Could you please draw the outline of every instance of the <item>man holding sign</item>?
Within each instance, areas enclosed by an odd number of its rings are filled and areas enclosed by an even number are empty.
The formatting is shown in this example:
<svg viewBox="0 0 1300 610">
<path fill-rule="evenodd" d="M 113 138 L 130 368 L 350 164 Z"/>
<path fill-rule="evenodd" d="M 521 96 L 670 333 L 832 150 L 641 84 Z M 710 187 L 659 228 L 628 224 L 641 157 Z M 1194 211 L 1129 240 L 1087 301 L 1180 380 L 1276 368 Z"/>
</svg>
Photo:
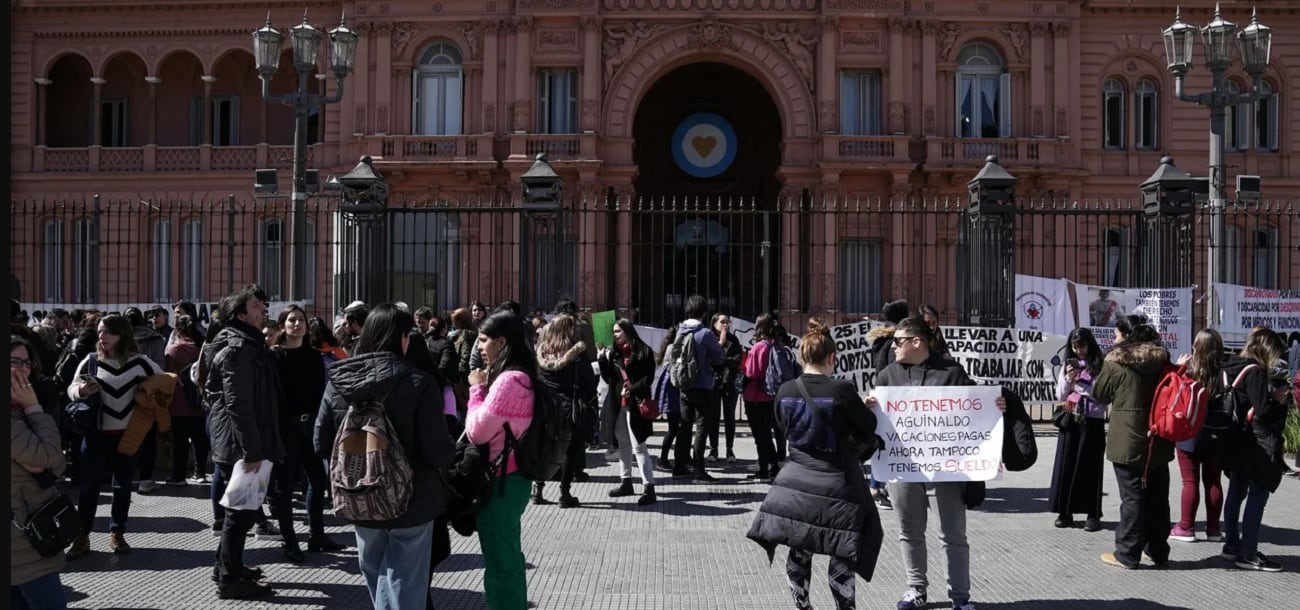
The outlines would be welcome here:
<svg viewBox="0 0 1300 610">
<path fill-rule="evenodd" d="M 975 610 L 970 600 L 970 551 L 966 536 L 966 502 L 963 496 L 966 482 L 992 479 L 999 469 L 1002 443 L 1001 410 L 1006 408 L 998 386 L 966 388 L 975 385 L 960 364 L 930 351 L 934 333 L 920 316 L 901 321 L 892 338 L 895 361 L 877 375 L 877 394 L 866 401 L 868 408 L 877 409 L 878 431 L 885 439 L 885 448 L 872 463 L 876 478 L 888 481 L 899 522 L 903 560 L 909 586 L 896 606 L 900 610 L 913 610 L 927 606 L 927 551 L 925 538 L 928 514 L 927 491 L 934 490 L 944 548 L 947 555 L 949 597 L 955 610 Z M 927 388 L 892 388 L 888 386 L 923 386 Z"/>
</svg>

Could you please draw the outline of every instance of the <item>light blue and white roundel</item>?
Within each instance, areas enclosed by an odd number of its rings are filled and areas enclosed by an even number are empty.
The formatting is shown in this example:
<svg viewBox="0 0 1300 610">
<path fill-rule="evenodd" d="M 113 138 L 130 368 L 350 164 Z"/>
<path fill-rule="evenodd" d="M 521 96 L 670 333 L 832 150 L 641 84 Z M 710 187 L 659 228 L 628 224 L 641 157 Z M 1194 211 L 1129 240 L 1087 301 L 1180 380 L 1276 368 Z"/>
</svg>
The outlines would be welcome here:
<svg viewBox="0 0 1300 610">
<path fill-rule="evenodd" d="M 672 141 L 672 150 L 674 159 L 679 168 L 691 176 L 698 178 L 709 178 L 717 176 L 727 170 L 735 160 L 737 144 L 735 131 L 727 120 L 718 114 L 703 112 L 693 114 L 685 118 L 675 130 Z"/>
</svg>

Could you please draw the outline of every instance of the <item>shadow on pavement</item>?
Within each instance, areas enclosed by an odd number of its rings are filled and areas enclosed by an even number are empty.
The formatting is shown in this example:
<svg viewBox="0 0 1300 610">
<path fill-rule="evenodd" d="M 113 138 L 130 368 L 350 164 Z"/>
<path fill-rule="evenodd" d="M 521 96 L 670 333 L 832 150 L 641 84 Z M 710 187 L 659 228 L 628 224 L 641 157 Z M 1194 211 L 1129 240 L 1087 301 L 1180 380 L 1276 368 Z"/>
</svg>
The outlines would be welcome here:
<svg viewBox="0 0 1300 610">
<path fill-rule="evenodd" d="M 210 530 L 211 524 L 194 519 L 182 517 L 148 517 L 132 516 L 127 523 L 130 530 L 126 533 L 127 542 L 132 542 L 132 532 L 136 532 L 153 534 L 158 533 L 166 534 L 173 533 L 192 533 Z M 93 540 L 97 533 L 107 540 L 110 518 L 106 516 L 96 516 L 91 534 Z"/>
<path fill-rule="evenodd" d="M 1259 536 L 1260 541 L 1271 544 L 1286 546 L 1300 546 L 1300 530 L 1274 527 L 1264 524 L 1261 528 Z"/>
<path fill-rule="evenodd" d="M 1014 602 L 1002 603 L 981 602 L 978 607 L 996 610 L 1034 610 L 1038 609 L 1073 610 L 1194 610 L 1184 606 L 1171 606 L 1146 600 L 1136 599 L 1124 599 L 1122 600 L 1026 600 Z"/>
<path fill-rule="evenodd" d="M 452 554 L 439 563 L 433 573 L 436 574 L 462 572 L 484 569 L 485 565 L 481 554 Z M 536 569 L 536 565 L 526 561 L 525 566 L 525 570 L 532 570 Z"/>
<path fill-rule="evenodd" d="M 486 608 L 486 598 L 483 592 L 473 590 L 451 589 L 440 588 L 435 586 L 431 590 L 430 596 L 435 608 Z"/>
<path fill-rule="evenodd" d="M 1000 513 L 1047 513 L 1049 489 L 1045 488 L 1027 488 L 995 487 L 991 486 L 987 488 L 985 501 L 978 509 L 983 512 Z"/>
</svg>

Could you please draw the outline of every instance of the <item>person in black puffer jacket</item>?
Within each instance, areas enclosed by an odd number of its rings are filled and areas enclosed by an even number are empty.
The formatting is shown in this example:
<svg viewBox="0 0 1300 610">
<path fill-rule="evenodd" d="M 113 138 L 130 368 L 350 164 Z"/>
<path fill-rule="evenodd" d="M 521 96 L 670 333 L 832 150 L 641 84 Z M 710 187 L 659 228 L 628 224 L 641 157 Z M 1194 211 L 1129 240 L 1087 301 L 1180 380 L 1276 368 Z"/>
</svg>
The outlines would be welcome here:
<svg viewBox="0 0 1300 610">
<path fill-rule="evenodd" d="M 455 451 L 443 415 L 442 390 L 432 375 L 411 365 L 403 357 L 410 345 L 421 340 L 413 336 L 414 316 L 386 302 L 370 311 L 350 357 L 329 366 L 329 380 L 315 420 L 314 447 L 320 458 L 331 457 L 336 435 L 350 404 L 382 398 L 388 419 L 413 471 L 412 490 L 405 513 L 389 521 L 354 521 L 360 566 L 374 607 L 389 607 L 375 601 L 380 594 L 395 596 L 399 608 L 420 608 L 427 602 L 435 520 L 446 508 L 447 494 L 441 474 L 450 464 Z"/>
<path fill-rule="evenodd" d="M 1234 386 L 1239 412 L 1246 411 L 1246 428 L 1225 440 L 1220 453 L 1220 464 L 1229 475 L 1229 484 L 1224 503 L 1222 557 L 1234 557 L 1237 568 L 1274 572 L 1281 571 L 1282 566 L 1257 551 L 1264 510 L 1270 496 L 1279 487 L 1284 469 L 1282 435 L 1287 416 L 1284 352 L 1285 346 L 1281 338 L 1269 328 L 1256 328 L 1251 332 L 1240 355 L 1230 359 L 1223 368 L 1229 380 L 1242 380 Z"/>
<path fill-rule="evenodd" d="M 577 318 L 560 313 L 543 328 L 538 339 L 537 354 L 541 381 L 551 389 L 559 402 L 568 409 L 571 435 L 561 475 L 560 507 L 565 508 L 577 507 L 581 502 L 571 493 L 571 484 L 584 464 L 589 416 L 596 404 L 598 380 L 586 356 L 587 344 L 580 340 Z M 550 504 L 543 496 L 544 482 L 534 482 L 532 504 Z"/>
<path fill-rule="evenodd" d="M 726 456 L 728 463 L 735 462 L 734 445 L 736 426 L 736 408 L 740 393 L 740 386 L 736 383 L 740 377 L 740 367 L 744 354 L 744 349 L 739 339 L 731 331 L 731 318 L 726 314 L 714 314 L 710 324 L 718 336 L 724 355 L 723 365 L 715 370 L 715 386 L 717 398 L 721 400 L 721 416 L 712 420 L 708 433 L 709 454 L 707 459 L 713 461 L 719 458 L 719 422 L 724 426 Z"/>
<path fill-rule="evenodd" d="M 795 380 L 783 384 L 776 397 L 776 421 L 788 437 L 789 459 L 784 467 L 780 469 L 747 535 L 762 546 L 772 561 L 778 544 L 790 547 L 786 568 L 795 607 L 800 610 L 811 609 L 809 598 L 812 556 L 816 554 L 830 555 L 828 575 L 832 594 L 839 608 L 854 608 L 856 576 L 871 581 L 884 536 L 878 513 L 869 493 L 861 464 L 876 448 L 876 417 L 865 405 L 850 382 L 833 379 L 835 348 L 829 329 L 814 317 L 800 345 L 805 373 Z M 804 396 L 809 396 L 816 404 L 810 405 Z"/>
</svg>

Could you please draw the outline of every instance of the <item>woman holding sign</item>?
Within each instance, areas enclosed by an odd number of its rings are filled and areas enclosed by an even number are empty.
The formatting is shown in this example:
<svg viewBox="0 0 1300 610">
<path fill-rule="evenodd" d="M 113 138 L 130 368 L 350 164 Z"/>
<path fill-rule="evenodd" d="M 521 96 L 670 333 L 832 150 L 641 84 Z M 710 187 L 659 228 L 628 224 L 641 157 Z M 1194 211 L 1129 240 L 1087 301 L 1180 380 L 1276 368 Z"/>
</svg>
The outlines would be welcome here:
<svg viewBox="0 0 1300 610">
<path fill-rule="evenodd" d="M 1053 471 L 1050 498 L 1050 510 L 1057 514 L 1055 527 L 1066 528 L 1074 525 L 1074 514 L 1087 514 L 1084 531 L 1095 532 L 1100 530 L 1103 470 L 1106 443 L 1105 420 L 1107 416 L 1107 405 L 1096 400 L 1092 395 L 1093 381 L 1102 368 L 1103 355 L 1092 332 L 1087 328 L 1077 328 L 1068 336 L 1066 366 L 1059 385 L 1059 398 L 1070 415 L 1059 428 L 1056 458 Z"/>
<path fill-rule="evenodd" d="M 879 516 L 869 494 L 861 464 L 876 448 L 876 417 L 865 406 L 852 383 L 834 378 L 835 345 L 828 328 L 814 317 L 800 347 L 805 374 L 781 386 L 775 400 L 776 424 L 787 433 L 789 454 L 787 465 L 780 469 L 747 535 L 761 545 L 773 560 L 777 545 L 789 546 L 786 569 L 796 610 L 810 610 L 811 557 L 815 554 L 830 555 L 828 581 L 839 610 L 855 608 L 856 576 L 871 580 L 883 538 Z"/>
</svg>

